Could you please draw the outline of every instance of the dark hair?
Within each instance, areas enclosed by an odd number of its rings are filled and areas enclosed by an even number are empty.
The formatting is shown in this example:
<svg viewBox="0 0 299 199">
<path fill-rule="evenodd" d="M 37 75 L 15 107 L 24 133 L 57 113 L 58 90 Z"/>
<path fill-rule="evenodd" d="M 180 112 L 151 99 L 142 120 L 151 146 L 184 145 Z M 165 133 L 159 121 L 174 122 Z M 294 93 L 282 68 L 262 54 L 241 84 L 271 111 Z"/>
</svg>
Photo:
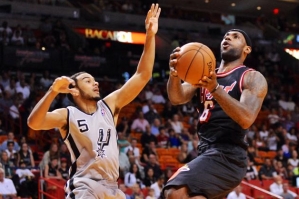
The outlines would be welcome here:
<svg viewBox="0 0 299 199">
<path fill-rule="evenodd" d="M 138 165 L 136 163 L 132 163 L 134 164 L 131 164 L 129 171 L 131 173 L 135 173 L 133 171 L 133 167 L 136 166 L 137 167 L 137 171 L 135 175 L 136 175 L 136 179 L 141 179 L 141 176 Z M 130 181 L 130 175 L 128 180 Z"/>
<path fill-rule="evenodd" d="M 87 72 L 82 71 L 77 73 L 76 73 L 71 76 L 70 78 L 75 81 L 76 86 L 77 84 L 77 77 L 82 74 Z M 75 104 L 72 94 L 68 93 L 67 96 L 67 97 L 71 102 Z M 69 88 L 73 88 L 75 87 L 71 84 L 70 83 Z"/>
<path fill-rule="evenodd" d="M 15 144 L 14 141 L 7 141 L 7 145 L 8 147 L 11 143 L 14 147 Z"/>
</svg>

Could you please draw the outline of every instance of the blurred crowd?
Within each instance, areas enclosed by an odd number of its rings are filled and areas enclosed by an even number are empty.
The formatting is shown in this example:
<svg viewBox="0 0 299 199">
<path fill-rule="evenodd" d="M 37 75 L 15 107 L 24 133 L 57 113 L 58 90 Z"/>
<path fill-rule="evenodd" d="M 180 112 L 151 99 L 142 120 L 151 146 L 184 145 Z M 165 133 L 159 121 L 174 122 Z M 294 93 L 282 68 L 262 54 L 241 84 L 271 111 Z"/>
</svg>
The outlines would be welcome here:
<svg viewBox="0 0 299 199">
<path fill-rule="evenodd" d="M 172 167 L 164 167 L 158 149 L 177 149 L 176 161 L 180 164 L 186 163 L 197 157 L 197 146 L 200 140 L 196 131 L 198 119 L 201 113 L 199 109 L 199 103 L 196 98 L 186 104 L 178 106 L 172 106 L 167 97 L 165 81 L 152 80 L 131 104 L 133 111 L 123 110 L 117 124 L 120 166 L 120 174 L 119 187 L 132 199 L 145 198 L 150 199 L 159 198 L 161 190 L 164 184 L 177 169 Z M 0 173 L 0 182 L 6 183 L 10 187 L 8 195 L 26 197 L 37 197 L 37 181 L 39 176 L 56 179 L 63 181 L 68 179 L 68 169 L 71 164 L 70 154 L 55 128 L 46 133 L 34 132 L 27 125 L 27 118 L 32 108 L 51 85 L 57 75 L 50 70 L 41 72 L 3 69 L 0 74 L 0 133 L 5 139 L 1 140 Z M 267 78 L 269 89 L 260 114 L 256 121 L 250 128 L 246 138 L 248 145 L 248 170 L 244 180 L 272 180 L 274 185 L 269 187 L 270 192 L 282 195 L 289 186 L 298 186 L 299 168 L 298 148 L 299 136 L 299 91 L 294 85 L 298 84 L 298 71 L 294 70 L 282 58 L 278 46 L 255 43 L 247 65 L 259 71 Z M 11 28 L 5 20 L 0 28 L 0 41 L 2 45 L 23 46 L 30 46 L 38 49 L 44 48 L 60 48 L 71 50 L 65 30 L 60 19 L 52 23 L 51 18 L 43 18 L 39 30 L 31 30 L 29 26 L 23 27 L 19 26 Z M 108 10 L 122 12 L 144 13 L 146 2 L 140 1 L 93 1 L 98 5 Z M 101 97 L 105 96 L 123 84 L 122 79 L 116 82 L 102 77 L 95 77 L 99 82 Z M 64 94 L 60 94 L 51 106 L 50 110 L 71 105 L 71 103 Z M 165 17 L 171 17 L 173 12 L 181 12 L 180 18 L 188 20 L 199 20 L 193 16 L 187 16 L 175 7 L 164 13 Z M 48 142 L 42 143 L 42 146 L 36 146 L 37 140 L 43 135 L 47 135 Z M 186 42 L 183 37 L 176 45 Z M 55 134 L 59 139 L 51 139 Z M 57 1 L 48 1 L 49 4 Z M 239 188 L 234 192 L 240 192 Z M 273 152 L 271 156 L 269 152 Z"/>
</svg>

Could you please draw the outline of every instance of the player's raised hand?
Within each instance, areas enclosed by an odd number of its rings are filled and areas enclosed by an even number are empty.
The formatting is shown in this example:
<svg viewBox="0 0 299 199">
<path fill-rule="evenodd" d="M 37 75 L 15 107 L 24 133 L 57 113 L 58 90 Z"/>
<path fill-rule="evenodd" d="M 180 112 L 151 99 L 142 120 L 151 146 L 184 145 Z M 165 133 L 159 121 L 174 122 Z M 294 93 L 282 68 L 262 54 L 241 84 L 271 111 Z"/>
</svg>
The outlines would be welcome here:
<svg viewBox="0 0 299 199">
<path fill-rule="evenodd" d="M 160 15 L 161 9 L 158 4 L 152 4 L 150 9 L 147 14 L 145 21 L 145 26 L 147 34 L 151 36 L 156 34 L 158 30 L 158 20 Z"/>
<path fill-rule="evenodd" d="M 180 47 L 176 47 L 170 55 L 169 64 L 170 70 L 170 74 L 171 76 L 175 76 L 176 78 L 177 74 L 176 68 L 177 60 L 179 58 L 180 54 Z"/>
<path fill-rule="evenodd" d="M 52 89 L 54 92 L 61 93 L 70 93 L 74 95 L 77 95 L 79 93 L 77 89 L 75 88 L 70 88 L 68 87 L 71 85 L 75 86 L 75 81 L 70 78 L 65 76 L 61 76 L 61 77 L 56 78 L 52 85 Z"/>
</svg>

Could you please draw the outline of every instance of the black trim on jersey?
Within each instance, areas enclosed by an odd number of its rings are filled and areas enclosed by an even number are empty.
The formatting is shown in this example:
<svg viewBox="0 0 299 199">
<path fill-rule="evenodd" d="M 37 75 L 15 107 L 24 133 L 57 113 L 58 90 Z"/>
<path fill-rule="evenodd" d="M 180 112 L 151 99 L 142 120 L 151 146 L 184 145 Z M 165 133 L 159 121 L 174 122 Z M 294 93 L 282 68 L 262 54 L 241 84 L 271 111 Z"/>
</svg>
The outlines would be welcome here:
<svg viewBox="0 0 299 199">
<path fill-rule="evenodd" d="M 76 172 L 77 168 L 77 165 L 76 160 L 73 164 L 72 162 L 71 169 L 70 177 L 73 177 Z"/>
<path fill-rule="evenodd" d="M 76 159 L 77 161 L 77 159 L 80 155 L 80 153 L 73 139 L 71 134 L 69 134 L 68 139 L 69 143 L 74 154 Z M 75 160 L 72 164 L 71 169 L 70 178 L 72 178 L 76 171 L 77 169 L 77 165 Z"/>
<path fill-rule="evenodd" d="M 71 199 L 75 199 L 75 193 L 74 195 L 73 191 L 75 188 L 74 184 L 74 180 L 72 177 L 69 182 L 69 186 L 70 192 L 71 190 L 70 197 Z"/>
<path fill-rule="evenodd" d="M 64 142 L 68 137 L 70 133 L 69 130 L 69 118 L 70 112 L 69 114 L 69 110 L 67 107 L 67 122 L 65 128 L 66 132 L 67 132 L 64 138 L 63 139 Z"/>
<path fill-rule="evenodd" d="M 110 112 L 112 116 L 114 116 L 110 108 L 104 100 L 101 101 L 106 105 Z"/>
<path fill-rule="evenodd" d="M 71 180 L 70 178 L 69 187 L 72 192 L 75 188 L 74 183 L 74 179 L 72 178 Z"/>
<path fill-rule="evenodd" d="M 73 199 L 75 199 L 75 195 L 72 191 L 70 194 L 70 198 Z"/>
</svg>

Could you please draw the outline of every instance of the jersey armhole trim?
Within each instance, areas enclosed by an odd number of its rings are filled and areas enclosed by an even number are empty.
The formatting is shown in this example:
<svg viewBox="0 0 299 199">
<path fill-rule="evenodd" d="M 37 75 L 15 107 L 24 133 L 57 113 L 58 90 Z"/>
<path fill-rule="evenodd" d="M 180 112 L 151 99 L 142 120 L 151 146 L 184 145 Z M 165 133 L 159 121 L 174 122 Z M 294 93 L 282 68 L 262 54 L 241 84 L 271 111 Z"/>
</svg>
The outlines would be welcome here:
<svg viewBox="0 0 299 199">
<path fill-rule="evenodd" d="M 70 109 L 66 108 L 67 110 L 67 117 L 66 130 L 66 134 L 64 138 L 63 139 L 64 142 L 68 137 L 70 133 L 69 130 L 69 113 L 70 115 L 69 110 Z"/>
<path fill-rule="evenodd" d="M 114 115 L 111 110 L 107 103 L 103 100 L 101 101 L 106 105 L 110 112 L 112 116 L 113 118 L 114 116 Z"/>
<path fill-rule="evenodd" d="M 241 94 L 243 90 L 243 86 L 244 78 L 245 74 L 250 71 L 254 71 L 254 69 L 247 69 L 249 70 L 245 70 L 241 76 L 239 84 L 239 87 Z"/>
</svg>

